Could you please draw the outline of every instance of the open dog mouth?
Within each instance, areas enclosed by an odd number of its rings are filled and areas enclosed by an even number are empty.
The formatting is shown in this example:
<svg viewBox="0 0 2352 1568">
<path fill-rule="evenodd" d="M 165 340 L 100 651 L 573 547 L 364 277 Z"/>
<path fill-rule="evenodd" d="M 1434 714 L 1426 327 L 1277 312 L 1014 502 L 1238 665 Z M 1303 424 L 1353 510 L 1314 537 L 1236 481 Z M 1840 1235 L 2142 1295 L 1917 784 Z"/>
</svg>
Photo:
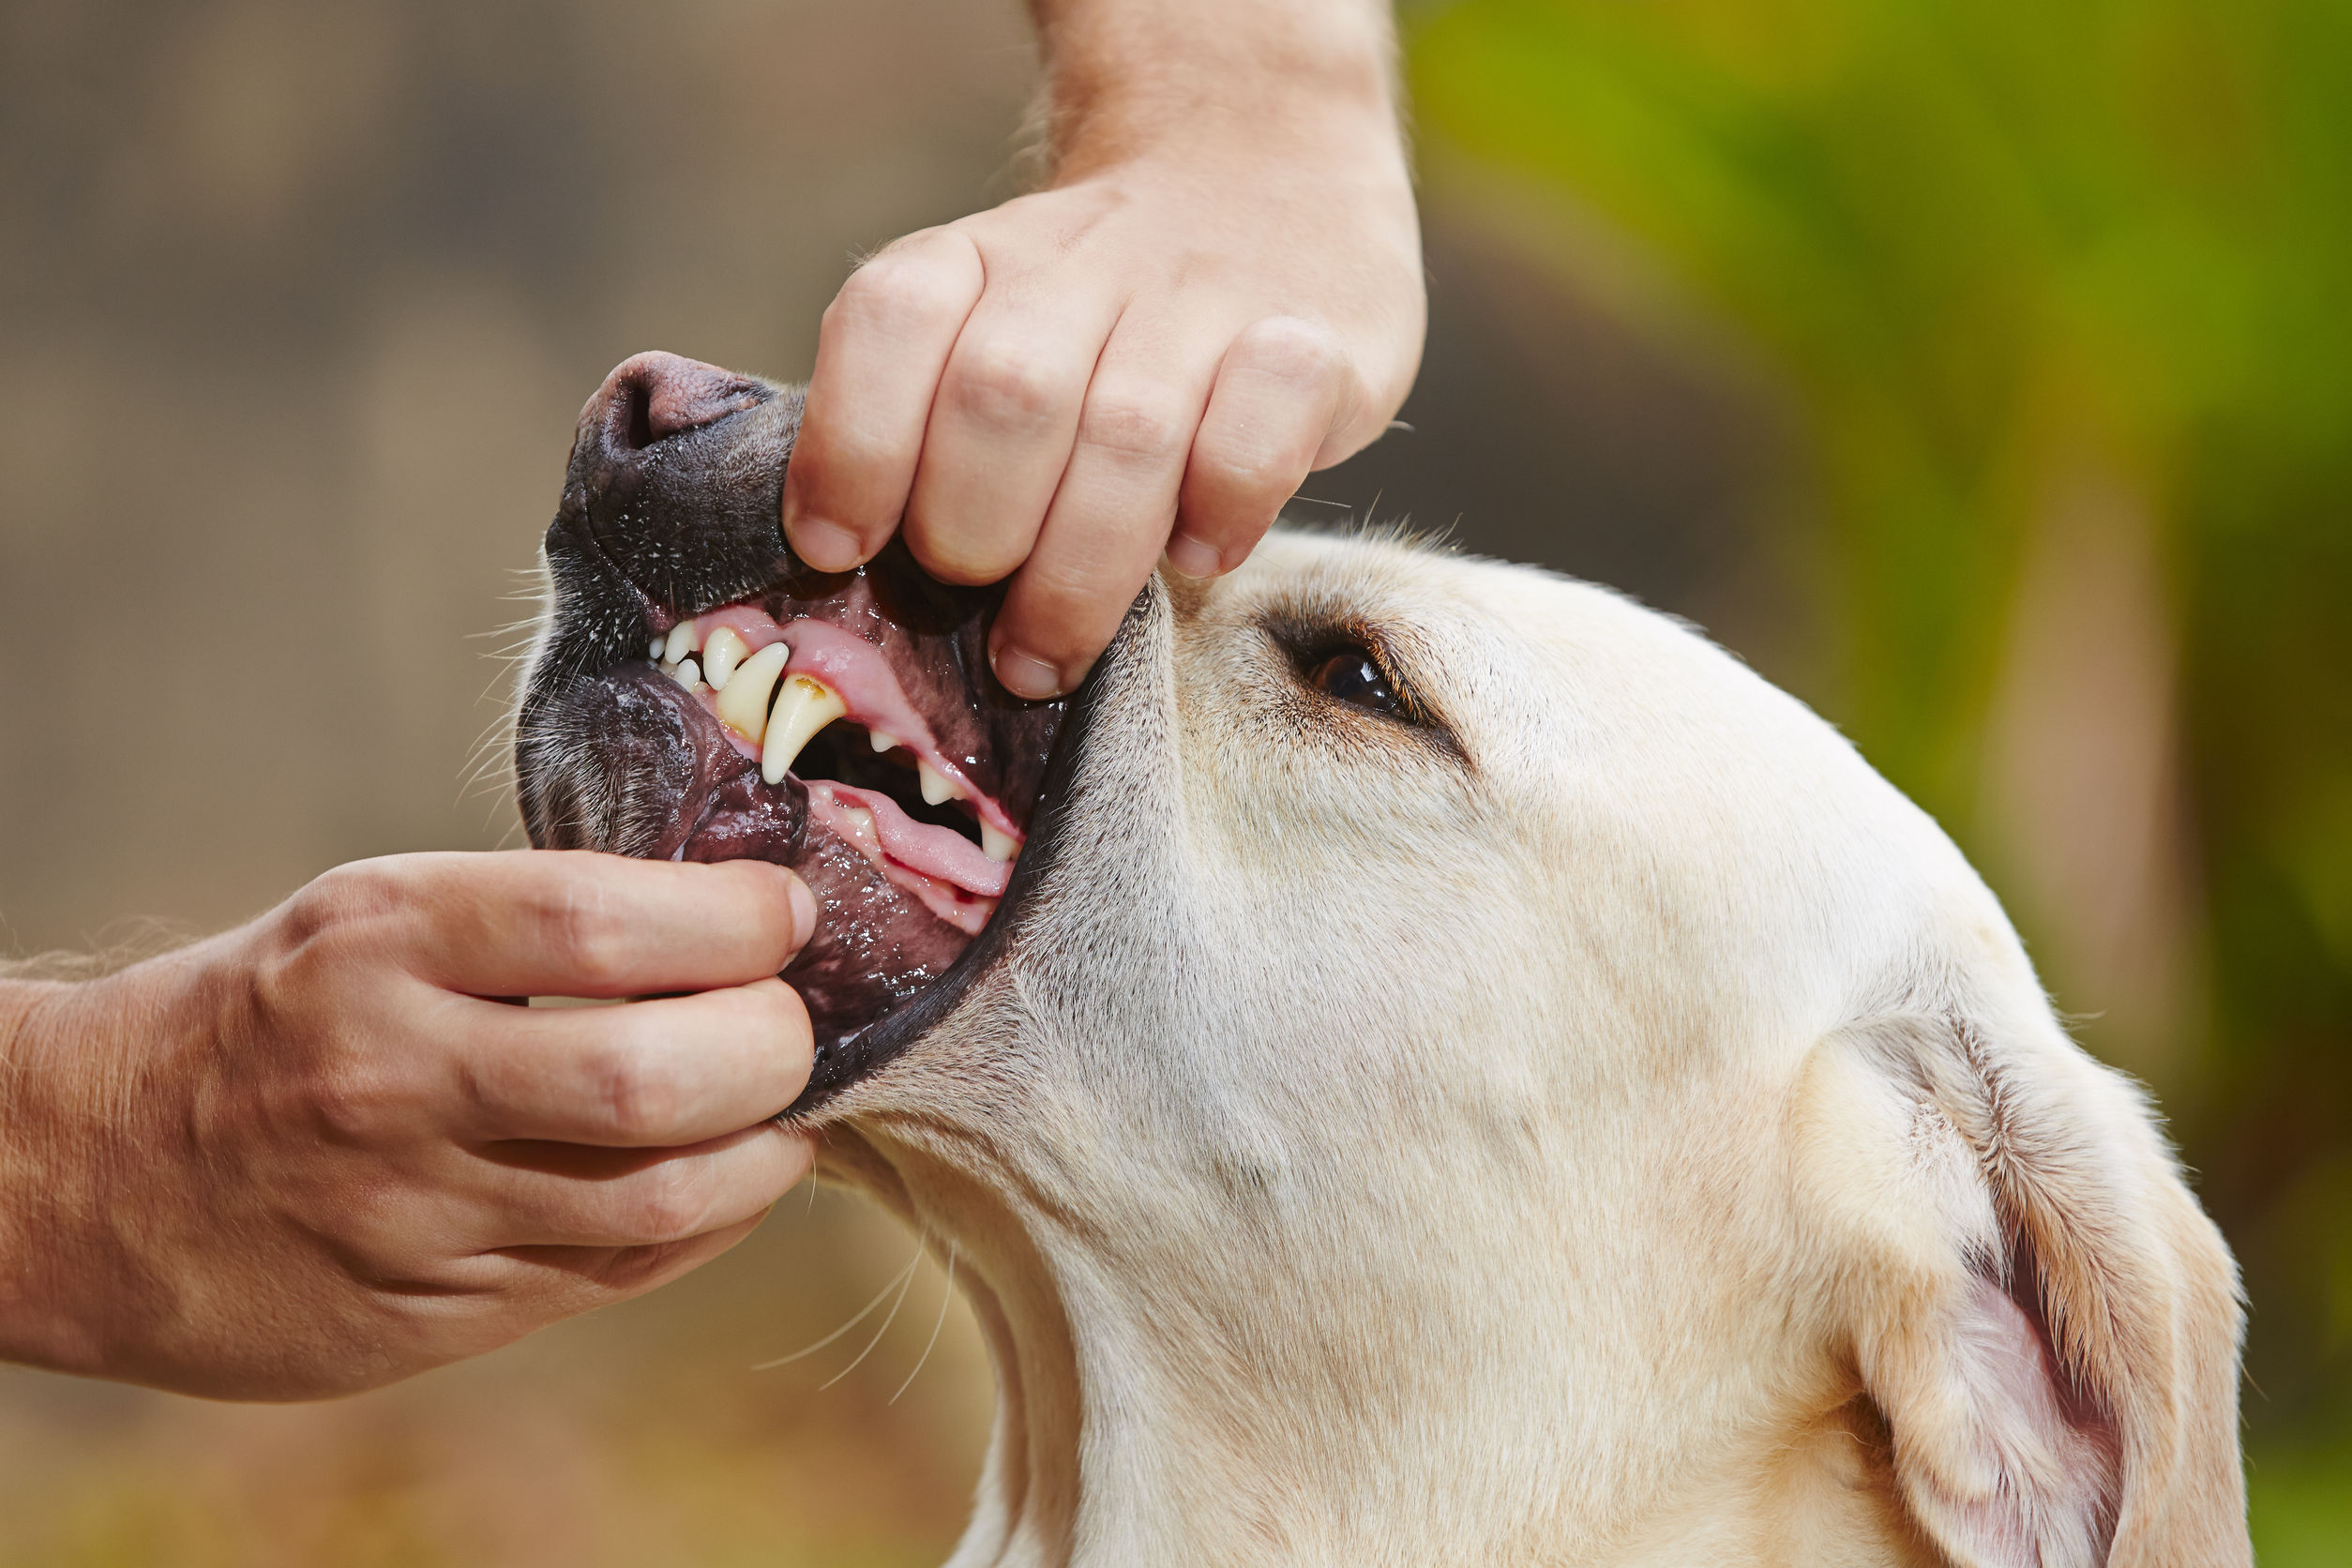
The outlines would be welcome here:
<svg viewBox="0 0 2352 1568">
<path fill-rule="evenodd" d="M 1000 595 L 932 582 L 897 545 L 853 574 L 817 574 L 792 558 L 777 525 L 781 481 L 799 418 L 797 391 L 666 355 L 641 355 L 619 367 L 584 411 L 562 501 L 545 545 L 551 602 L 517 716 L 518 792 L 534 844 L 681 860 L 766 859 L 793 868 L 819 900 L 818 933 L 783 972 L 807 1003 L 820 1059 L 802 1109 L 862 1075 L 939 1014 L 985 954 L 978 940 L 1016 895 L 1065 707 L 1020 701 L 996 685 L 986 656 L 986 631 Z"/>
</svg>

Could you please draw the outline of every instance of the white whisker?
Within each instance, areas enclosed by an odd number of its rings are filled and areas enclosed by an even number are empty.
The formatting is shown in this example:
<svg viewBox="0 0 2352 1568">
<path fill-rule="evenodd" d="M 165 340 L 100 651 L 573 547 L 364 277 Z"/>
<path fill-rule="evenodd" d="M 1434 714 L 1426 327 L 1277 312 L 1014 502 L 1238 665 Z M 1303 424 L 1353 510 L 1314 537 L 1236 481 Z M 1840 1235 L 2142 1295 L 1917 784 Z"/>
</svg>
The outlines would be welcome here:
<svg viewBox="0 0 2352 1568">
<path fill-rule="evenodd" d="M 955 1244 L 951 1241 L 945 1273 L 945 1278 L 940 1310 L 930 1335 L 914 1367 L 886 1403 L 893 1404 L 904 1394 L 926 1364 L 941 1334 L 952 1298 L 957 1254 Z"/>
<path fill-rule="evenodd" d="M 869 1355 L 891 1326 L 912 1286 L 915 1273 L 923 1256 L 922 1242 L 918 1238 L 917 1254 L 904 1272 L 902 1284 L 889 1312 L 868 1343 L 851 1363 L 824 1383 L 820 1385 L 819 1392 L 829 1389 L 848 1376 Z"/>
<path fill-rule="evenodd" d="M 757 1371 L 773 1369 L 805 1358 L 829 1346 L 841 1338 L 880 1306 L 903 1281 L 910 1282 L 922 1259 L 919 1244 L 916 1256 L 885 1284 L 882 1289 L 866 1306 L 829 1334 L 800 1350 L 777 1359 L 755 1364 L 751 1369 Z"/>
</svg>

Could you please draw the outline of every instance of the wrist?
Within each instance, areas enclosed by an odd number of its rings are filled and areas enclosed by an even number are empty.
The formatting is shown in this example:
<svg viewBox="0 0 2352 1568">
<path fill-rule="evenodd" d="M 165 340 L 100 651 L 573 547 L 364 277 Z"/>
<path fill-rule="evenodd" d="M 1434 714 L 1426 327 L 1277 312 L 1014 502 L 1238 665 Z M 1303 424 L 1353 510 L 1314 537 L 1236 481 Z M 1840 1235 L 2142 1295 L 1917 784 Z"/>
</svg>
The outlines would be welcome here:
<svg viewBox="0 0 2352 1568">
<path fill-rule="evenodd" d="M 60 1048 L 55 1038 L 63 1015 L 72 1010 L 78 985 L 70 982 L 10 982 L 0 986 L 0 1360 L 65 1370 L 81 1370 L 77 1328 L 60 1304 L 58 1210 L 74 1206 L 78 1184 L 54 1167 L 58 1129 L 63 1119 L 56 1072 L 74 1052 Z"/>
<path fill-rule="evenodd" d="M 154 1244 L 173 1226 L 174 1194 L 152 1179 L 156 1167 L 173 1163 L 188 1098 L 173 1082 L 175 1044 L 187 1036 L 203 992 L 201 947 L 153 958 L 100 978 L 13 988 L 0 1003 L 0 1360 L 82 1375 L 135 1376 L 139 1346 L 176 1312 L 188 1272 L 182 1258 Z"/>
<path fill-rule="evenodd" d="M 1043 117 L 1052 185 L 1066 185 L 1112 166 L 1172 156 L 1194 165 L 1233 155 L 1265 168 L 1270 162 L 1407 179 L 1388 8 L 1356 0 L 1222 0 L 1172 12 L 1164 6 L 1095 1 L 1039 8 L 1048 69 Z"/>
</svg>

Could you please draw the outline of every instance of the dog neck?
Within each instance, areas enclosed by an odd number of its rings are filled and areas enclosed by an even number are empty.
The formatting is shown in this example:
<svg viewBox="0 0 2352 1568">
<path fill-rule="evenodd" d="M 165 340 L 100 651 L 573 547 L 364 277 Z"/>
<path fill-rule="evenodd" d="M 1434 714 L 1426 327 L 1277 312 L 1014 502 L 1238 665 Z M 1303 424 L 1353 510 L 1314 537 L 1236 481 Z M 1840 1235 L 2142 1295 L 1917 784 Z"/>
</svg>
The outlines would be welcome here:
<svg viewBox="0 0 2352 1568">
<path fill-rule="evenodd" d="M 1643 1385 L 1638 1368 L 1575 1331 L 1576 1304 L 1533 1311 L 1510 1289 L 1466 1289 L 1449 1272 L 1408 1265 L 1431 1241 L 1409 1233 L 1303 1300 L 1296 1259 L 1266 1237 L 1237 1233 L 1210 1247 L 1197 1235 L 1085 1212 L 1037 1182 L 994 1166 L 996 1153 L 966 1135 L 947 1150 L 935 1128 L 867 1129 L 836 1144 L 837 1167 L 956 1257 L 956 1273 L 991 1352 L 999 1401 L 972 1517 L 948 1568 L 1084 1568 L 1216 1561 L 1308 1565 L 1569 1560 L 1605 1564 L 1803 1560 L 1805 1542 L 1880 1545 L 1856 1562 L 1924 1563 L 1892 1500 L 1882 1429 L 1824 1358 L 1794 1393 L 1745 1375 L 1697 1404 Z"/>
</svg>

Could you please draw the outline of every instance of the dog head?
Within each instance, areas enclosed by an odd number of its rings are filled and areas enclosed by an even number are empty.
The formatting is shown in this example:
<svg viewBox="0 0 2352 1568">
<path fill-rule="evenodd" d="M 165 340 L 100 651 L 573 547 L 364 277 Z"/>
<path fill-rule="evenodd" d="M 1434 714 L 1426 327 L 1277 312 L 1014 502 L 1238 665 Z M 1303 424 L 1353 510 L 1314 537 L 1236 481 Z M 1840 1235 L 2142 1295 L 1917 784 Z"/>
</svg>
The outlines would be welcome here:
<svg viewBox="0 0 2352 1568">
<path fill-rule="evenodd" d="M 683 439 L 660 499 L 601 500 L 590 434 L 613 426 L 614 385 L 593 403 L 549 550 L 554 613 L 521 708 L 520 784 L 535 839 L 655 854 L 761 853 L 815 867 L 817 776 L 741 788 L 686 688 L 643 661 L 690 616 L 688 641 L 753 603 L 803 659 L 795 616 L 851 630 L 908 670 L 927 635 L 956 653 L 951 696 L 982 717 L 969 777 L 1024 838 L 1011 881 L 958 949 L 842 989 L 835 1072 L 797 1114 L 827 1134 L 827 1160 L 951 1251 L 995 1355 L 1003 1401 L 970 1555 L 1111 1560 L 1945 1560 L 1968 1565 L 2245 1561 L 2235 1432 L 2235 1274 L 2133 1090 L 2067 1041 L 1996 902 L 1943 836 L 1812 714 L 1685 628 L 1594 587 L 1385 540 L 1276 536 L 1228 579 L 1149 587 L 1081 696 L 1064 711 L 1011 704 L 980 672 L 987 599 L 892 585 L 895 567 L 813 584 L 775 537 L 775 489 L 796 405 L 782 390 L 667 361 L 654 370 L 640 454 Z M 843 950 L 893 952 L 906 901 L 851 906 L 824 893 Z"/>
</svg>

